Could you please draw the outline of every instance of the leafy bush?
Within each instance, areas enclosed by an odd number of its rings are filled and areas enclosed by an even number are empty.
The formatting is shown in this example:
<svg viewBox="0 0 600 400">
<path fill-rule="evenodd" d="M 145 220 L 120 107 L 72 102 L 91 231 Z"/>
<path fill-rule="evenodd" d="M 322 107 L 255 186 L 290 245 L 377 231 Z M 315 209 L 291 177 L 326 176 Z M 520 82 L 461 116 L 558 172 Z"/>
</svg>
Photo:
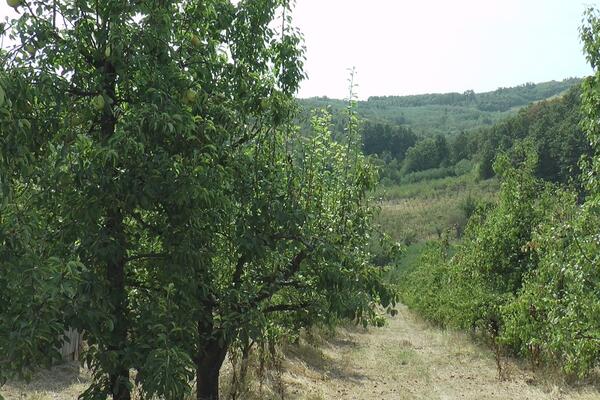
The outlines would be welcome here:
<svg viewBox="0 0 600 400">
<path fill-rule="evenodd" d="M 409 173 L 403 176 L 399 179 L 399 183 L 402 184 L 413 183 L 438 179 L 454 176 L 456 176 L 455 169 L 452 167 L 442 167 L 440 168 L 433 168 L 422 171 L 415 172 Z"/>
<path fill-rule="evenodd" d="M 600 364 L 600 319 L 600 270 L 600 208 L 592 195 L 583 206 L 577 204 L 578 194 L 533 177 L 537 159 L 531 149 L 524 148 L 525 156 L 519 168 L 513 166 L 514 160 L 504 155 L 497 160 L 495 167 L 502 180 L 499 204 L 492 208 L 478 207 L 470 220 L 463 242 L 457 246 L 455 255 L 449 258 L 444 242 L 429 245 L 423 253 L 416 268 L 405 276 L 401 285 L 403 301 L 433 322 L 441 325 L 473 330 L 488 337 L 496 347 L 501 344 L 507 350 L 531 358 L 534 363 L 551 363 L 560 367 L 566 374 L 582 378 Z M 466 200 L 465 207 L 470 210 L 475 206 Z"/>
<path fill-rule="evenodd" d="M 537 268 L 528 275 L 518 296 L 504 308 L 505 329 L 502 340 L 536 362 L 546 361 L 559 365 L 569 374 L 583 377 L 600 363 L 600 348 L 597 343 L 600 339 L 600 301 L 598 295 L 600 291 L 600 241 L 598 235 L 600 231 L 600 219 L 598 211 L 591 208 L 578 209 L 573 195 L 565 195 L 559 200 L 563 204 L 546 224 L 540 226 L 528 247 L 540 257 Z"/>
</svg>

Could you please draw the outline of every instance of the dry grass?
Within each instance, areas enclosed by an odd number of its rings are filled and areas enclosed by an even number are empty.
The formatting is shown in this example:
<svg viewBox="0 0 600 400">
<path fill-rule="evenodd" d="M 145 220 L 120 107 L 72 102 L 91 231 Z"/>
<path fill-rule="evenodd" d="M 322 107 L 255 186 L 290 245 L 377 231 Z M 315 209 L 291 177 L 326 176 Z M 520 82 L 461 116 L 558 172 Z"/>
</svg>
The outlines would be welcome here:
<svg viewBox="0 0 600 400">
<path fill-rule="evenodd" d="M 439 238 L 440 234 L 450 229 L 463 229 L 467 219 L 462 207 L 469 197 L 480 202 L 494 202 L 497 196 L 498 184 L 495 180 L 476 182 L 469 176 L 461 176 L 380 189 L 388 191 L 375 194 L 380 200 L 381 211 L 377 220 L 383 230 L 395 240 L 407 244 Z"/>
<path fill-rule="evenodd" d="M 72 362 L 54 367 L 50 370 L 42 371 L 34 376 L 34 378 L 30 383 L 20 382 L 12 382 L 1 388 L 0 393 L 8 400 L 73 400 L 89 386 L 90 382 L 90 377 L 86 370 L 80 368 L 76 362 Z"/>
<path fill-rule="evenodd" d="M 492 353 L 485 348 L 476 344 L 466 335 L 451 331 L 442 331 L 429 325 L 402 307 L 399 315 L 389 321 L 389 325 L 381 329 L 343 329 L 335 339 L 326 341 L 321 345 L 320 355 L 311 351 L 288 358 L 288 371 L 284 376 L 288 389 L 288 399 L 297 400 L 322 399 L 351 399 L 374 400 L 410 399 L 525 400 L 585 400 L 600 399 L 598 388 L 590 385 L 577 388 L 570 387 L 544 373 L 537 374 L 525 368 L 512 360 L 504 360 L 509 377 L 503 381 L 499 381 Z M 302 354 L 306 354 L 310 361 L 304 361 Z"/>
<path fill-rule="evenodd" d="M 404 307 L 400 307 L 400 312 L 385 328 L 365 330 L 351 325 L 340 330 L 337 335 L 313 338 L 284 348 L 281 373 L 271 369 L 262 376 L 262 390 L 259 383 L 261 379 L 254 369 L 250 374 L 247 390 L 237 399 L 250 400 L 269 400 L 282 399 L 293 400 L 325 400 L 329 399 L 384 400 L 408 399 L 439 400 L 461 399 L 478 400 L 600 400 L 599 387 L 591 384 L 574 387 L 569 386 L 547 371 L 536 373 L 512 360 L 505 360 L 506 380 L 499 381 L 492 353 L 462 333 L 437 329 L 415 316 Z M 33 383 L 27 385 L 11 383 L 0 392 L 8 399 L 49 400 L 74 400 L 90 379 L 74 365 L 70 364 L 38 375 Z M 228 393 L 231 366 L 226 364 L 223 376 L 223 394 Z"/>
</svg>

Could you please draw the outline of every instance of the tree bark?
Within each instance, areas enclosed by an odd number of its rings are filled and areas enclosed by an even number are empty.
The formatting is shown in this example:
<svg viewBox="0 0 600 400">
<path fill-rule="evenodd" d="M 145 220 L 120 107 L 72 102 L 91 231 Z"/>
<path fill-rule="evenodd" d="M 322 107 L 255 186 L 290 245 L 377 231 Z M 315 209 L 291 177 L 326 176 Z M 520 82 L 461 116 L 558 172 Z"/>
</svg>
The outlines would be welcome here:
<svg viewBox="0 0 600 400">
<path fill-rule="evenodd" d="M 204 341 L 203 336 L 207 334 L 211 334 L 213 326 L 211 321 L 208 323 L 201 321 L 198 324 L 198 332 L 200 340 L 196 362 L 196 382 L 197 400 L 219 400 L 219 380 L 220 370 L 225 358 L 227 351 L 226 345 L 220 344 L 218 340 L 213 338 Z"/>
<path fill-rule="evenodd" d="M 109 378 L 113 400 L 131 400 L 129 385 L 129 370 L 123 354 L 127 347 L 128 335 L 127 301 L 125 287 L 125 266 L 126 262 L 125 245 L 126 241 L 123 226 L 123 217 L 118 210 L 110 210 L 107 222 L 107 229 L 112 240 L 114 240 L 114 253 L 108 262 L 107 269 L 107 276 L 110 286 L 110 295 L 114 307 L 113 314 L 114 328 L 108 346 L 109 351 L 113 351 L 118 354 L 117 359 L 116 368 L 109 372 Z"/>
</svg>

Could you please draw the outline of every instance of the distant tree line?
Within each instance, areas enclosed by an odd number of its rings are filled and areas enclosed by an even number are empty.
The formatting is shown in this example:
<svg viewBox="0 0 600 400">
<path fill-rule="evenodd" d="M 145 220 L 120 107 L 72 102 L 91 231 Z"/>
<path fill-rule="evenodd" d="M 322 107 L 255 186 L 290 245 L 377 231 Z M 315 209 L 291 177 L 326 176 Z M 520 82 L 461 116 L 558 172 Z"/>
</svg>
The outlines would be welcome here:
<svg viewBox="0 0 600 400">
<path fill-rule="evenodd" d="M 463 160 L 470 160 L 476 167 L 476 174 L 479 179 L 487 179 L 494 176 L 493 161 L 500 152 L 509 152 L 522 141 L 530 141 L 538 156 L 534 172 L 535 176 L 548 181 L 566 183 L 580 175 L 580 169 L 578 162 L 582 155 L 591 154 L 591 149 L 580 126 L 581 117 L 580 104 L 581 88 L 575 85 L 562 97 L 534 103 L 521 110 L 514 116 L 492 126 L 451 136 L 436 135 L 431 137 L 415 134 L 409 127 L 396 127 L 391 125 L 378 123 L 367 123 L 363 128 L 363 148 L 367 155 L 378 157 L 383 183 L 393 184 L 402 183 L 407 174 L 434 169 L 438 170 L 443 169 L 447 175 L 455 175 L 455 169 L 451 168 Z"/>
<path fill-rule="evenodd" d="M 473 105 L 481 111 L 505 111 L 515 107 L 523 106 L 535 101 L 548 98 L 558 94 L 581 82 L 579 78 L 570 78 L 559 82 L 554 81 L 537 84 L 529 83 L 510 88 L 499 88 L 494 91 L 476 94 L 473 90 L 468 90 L 463 93 L 428 94 L 405 96 L 383 96 L 371 97 L 366 101 L 371 107 L 378 108 L 391 106 L 402 107 L 417 107 L 433 105 L 456 106 L 464 106 Z"/>
<path fill-rule="evenodd" d="M 475 93 L 472 89 L 461 93 L 429 94 L 409 96 L 396 96 L 374 97 L 357 103 L 357 111 L 363 119 L 376 123 L 407 126 L 420 135 L 432 135 L 457 136 L 460 132 L 475 130 L 485 126 L 489 126 L 517 113 L 519 108 L 534 102 L 543 100 L 560 95 L 581 81 L 576 77 L 560 81 L 553 81 L 535 84 L 529 83 L 512 88 L 499 88 L 494 91 L 483 93 Z M 335 129 L 343 128 L 341 120 L 346 106 L 346 101 L 325 97 L 315 97 L 307 99 L 300 99 L 301 114 L 299 121 L 308 132 L 311 110 L 327 108 L 332 112 Z"/>
</svg>

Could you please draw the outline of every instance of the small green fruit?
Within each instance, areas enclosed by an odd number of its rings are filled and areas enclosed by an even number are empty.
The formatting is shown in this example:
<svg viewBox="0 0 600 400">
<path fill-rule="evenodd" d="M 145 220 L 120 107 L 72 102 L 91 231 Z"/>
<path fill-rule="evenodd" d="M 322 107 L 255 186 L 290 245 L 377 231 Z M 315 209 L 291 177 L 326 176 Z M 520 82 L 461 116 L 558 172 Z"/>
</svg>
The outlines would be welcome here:
<svg viewBox="0 0 600 400">
<path fill-rule="evenodd" d="M 197 92 L 191 88 L 187 90 L 185 94 L 185 101 L 189 104 L 194 103 L 197 99 Z"/>
<path fill-rule="evenodd" d="M 97 111 L 100 111 L 104 109 L 105 105 L 105 101 L 103 96 L 101 95 L 96 95 L 92 100 L 92 104 Z"/>
<path fill-rule="evenodd" d="M 16 8 L 22 4 L 22 0 L 7 0 L 7 5 L 11 7 L 16 9 Z"/>
<path fill-rule="evenodd" d="M 201 41 L 199 37 L 196 35 L 192 35 L 191 42 L 191 44 L 195 47 L 199 47 L 201 45 Z"/>
<path fill-rule="evenodd" d="M 35 46 L 31 44 L 29 44 L 25 46 L 25 50 L 31 55 L 35 55 L 36 50 L 37 50 Z"/>
<path fill-rule="evenodd" d="M 5 100 L 5 94 L 4 90 L 0 85 L 0 107 L 4 104 Z"/>
<path fill-rule="evenodd" d="M 110 58 L 111 54 L 111 50 L 110 46 L 107 46 L 104 52 L 105 58 Z"/>
</svg>

